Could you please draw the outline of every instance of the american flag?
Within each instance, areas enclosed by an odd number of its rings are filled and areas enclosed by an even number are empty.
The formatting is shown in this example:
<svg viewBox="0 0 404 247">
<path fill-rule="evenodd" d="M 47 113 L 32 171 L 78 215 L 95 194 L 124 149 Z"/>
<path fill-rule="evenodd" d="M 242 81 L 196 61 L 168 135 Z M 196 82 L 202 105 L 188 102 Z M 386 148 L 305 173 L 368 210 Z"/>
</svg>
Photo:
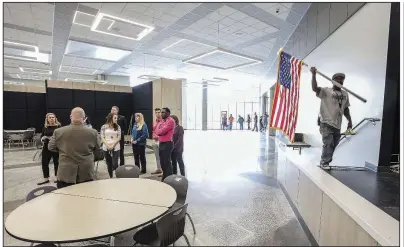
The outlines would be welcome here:
<svg viewBox="0 0 404 247">
<path fill-rule="evenodd" d="M 300 85 L 300 75 L 302 64 L 300 60 L 288 54 L 281 51 L 279 57 L 278 80 L 277 79 L 276 89 L 273 102 L 271 114 L 270 127 L 280 130 L 288 137 L 290 142 L 293 143 L 295 135 L 296 124 L 298 116 L 299 93 Z"/>
</svg>

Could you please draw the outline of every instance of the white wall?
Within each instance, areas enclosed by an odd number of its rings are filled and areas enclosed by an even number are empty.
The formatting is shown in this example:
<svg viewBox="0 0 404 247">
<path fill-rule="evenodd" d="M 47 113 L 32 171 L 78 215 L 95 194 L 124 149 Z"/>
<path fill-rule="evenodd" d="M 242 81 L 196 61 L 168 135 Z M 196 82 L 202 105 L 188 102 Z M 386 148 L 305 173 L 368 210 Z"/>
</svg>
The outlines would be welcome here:
<svg viewBox="0 0 404 247">
<path fill-rule="evenodd" d="M 318 70 L 331 77 L 335 72 L 342 72 L 346 74 L 345 86 L 368 100 L 366 104 L 350 95 L 350 109 L 354 126 L 365 117 L 382 117 L 386 69 L 390 10 L 390 3 L 368 3 L 353 16 L 308 56 L 303 60 L 309 65 L 316 66 Z M 353 137 L 347 142 L 338 147 L 334 156 L 333 165 L 361 165 L 366 161 L 377 164 L 379 154 L 381 125 L 379 122 L 374 128 L 370 123 L 359 131 L 357 136 Z M 317 124 L 320 101 L 311 90 L 311 74 L 308 68 L 304 67 L 302 71 L 299 110 L 299 116 L 296 132 L 305 133 L 305 140 L 316 147 L 321 147 L 322 143 Z M 317 80 L 320 86 L 332 86 L 332 84 L 318 75 Z M 346 130 L 347 122 L 344 118 L 341 130 Z M 351 164 L 343 157 L 349 157 Z"/>
</svg>

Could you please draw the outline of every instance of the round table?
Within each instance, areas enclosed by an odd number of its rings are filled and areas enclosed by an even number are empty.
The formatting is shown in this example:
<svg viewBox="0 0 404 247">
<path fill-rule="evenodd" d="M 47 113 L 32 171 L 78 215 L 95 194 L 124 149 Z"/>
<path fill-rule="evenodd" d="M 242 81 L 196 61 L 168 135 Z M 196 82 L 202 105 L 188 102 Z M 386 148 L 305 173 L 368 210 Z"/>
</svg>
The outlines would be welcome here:
<svg viewBox="0 0 404 247">
<path fill-rule="evenodd" d="M 176 192 L 172 187 L 161 182 L 145 179 L 106 179 L 80 184 L 64 188 L 38 197 L 20 206 L 9 215 L 5 223 L 5 229 L 14 238 L 29 242 L 39 243 L 43 242 L 62 243 L 70 243 L 103 238 L 116 235 L 136 228 L 146 224 L 160 217 L 173 205 L 176 199 Z M 140 194 L 136 198 L 136 193 Z"/>
</svg>

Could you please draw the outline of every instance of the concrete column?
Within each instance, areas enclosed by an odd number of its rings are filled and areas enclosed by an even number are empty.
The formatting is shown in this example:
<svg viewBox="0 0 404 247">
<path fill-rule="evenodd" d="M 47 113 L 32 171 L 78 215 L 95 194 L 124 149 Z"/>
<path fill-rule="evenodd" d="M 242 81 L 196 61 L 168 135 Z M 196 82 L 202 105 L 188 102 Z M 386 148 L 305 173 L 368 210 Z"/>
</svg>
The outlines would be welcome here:
<svg viewBox="0 0 404 247">
<path fill-rule="evenodd" d="M 187 124 L 188 120 L 187 113 L 188 109 L 187 108 L 187 94 L 185 86 L 187 81 L 185 79 L 183 80 L 182 81 L 182 125 L 184 129 L 187 129 Z"/>
<path fill-rule="evenodd" d="M 207 118 L 208 106 L 207 102 L 208 86 L 206 81 L 203 82 L 202 93 L 202 130 L 205 131 L 207 130 Z"/>
<path fill-rule="evenodd" d="M 268 106 L 269 112 L 268 111 L 269 116 L 269 120 L 270 122 L 270 117 L 272 109 L 272 104 L 275 92 L 275 89 L 276 85 L 275 85 L 271 87 L 269 91 L 269 96 L 268 100 L 269 108 Z M 274 129 L 269 128 L 269 136 L 275 136 L 276 134 L 276 130 Z"/>
</svg>

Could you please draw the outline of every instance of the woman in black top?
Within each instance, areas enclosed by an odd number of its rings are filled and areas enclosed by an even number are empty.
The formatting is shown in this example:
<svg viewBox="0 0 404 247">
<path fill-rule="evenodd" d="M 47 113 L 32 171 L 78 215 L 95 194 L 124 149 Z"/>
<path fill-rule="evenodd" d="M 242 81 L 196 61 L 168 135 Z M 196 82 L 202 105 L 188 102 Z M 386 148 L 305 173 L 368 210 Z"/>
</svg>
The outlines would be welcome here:
<svg viewBox="0 0 404 247">
<path fill-rule="evenodd" d="M 173 149 L 171 155 L 172 166 L 173 170 L 173 174 L 177 174 L 177 162 L 180 169 L 181 176 L 185 176 L 185 168 L 183 158 L 184 140 L 183 142 L 184 135 L 184 131 L 183 127 L 179 124 L 179 120 L 177 116 L 171 114 L 171 118 L 174 119 L 176 125 L 174 130 L 173 139 Z"/>
<path fill-rule="evenodd" d="M 56 178 L 59 160 L 59 153 L 57 152 L 52 152 L 48 150 L 48 146 L 49 140 L 53 135 L 54 130 L 60 127 L 61 127 L 61 125 L 58 121 L 55 114 L 51 113 L 49 113 L 46 115 L 44 127 L 42 131 L 41 140 L 43 142 L 42 157 L 42 168 L 44 179 L 44 180 L 38 183 L 38 185 L 42 185 L 48 183 L 49 183 L 49 165 L 51 158 L 53 159 L 55 176 Z"/>
</svg>

